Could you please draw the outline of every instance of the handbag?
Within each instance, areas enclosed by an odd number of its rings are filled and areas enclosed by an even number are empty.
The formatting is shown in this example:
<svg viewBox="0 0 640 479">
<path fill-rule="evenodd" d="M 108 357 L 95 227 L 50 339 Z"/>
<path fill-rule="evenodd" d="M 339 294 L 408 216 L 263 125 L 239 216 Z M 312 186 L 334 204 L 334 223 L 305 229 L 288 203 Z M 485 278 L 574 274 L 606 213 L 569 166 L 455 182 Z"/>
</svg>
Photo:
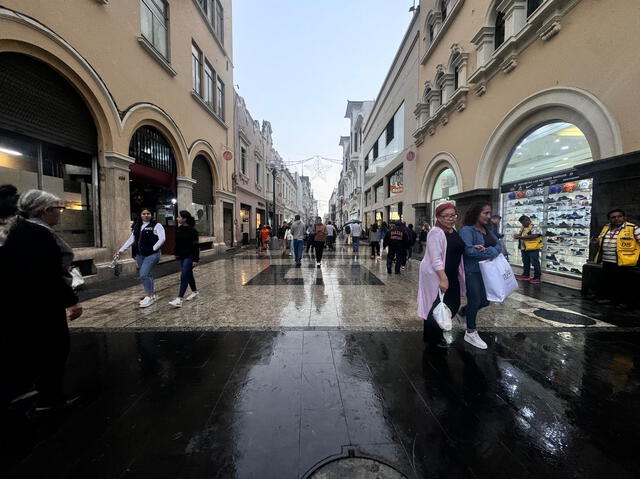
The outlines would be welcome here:
<svg viewBox="0 0 640 479">
<path fill-rule="evenodd" d="M 438 291 L 439 295 L 440 303 L 434 308 L 433 312 L 433 316 L 436 322 L 441 329 L 445 331 L 450 331 L 452 328 L 452 312 L 444 302 L 444 293 L 440 290 Z"/>
<path fill-rule="evenodd" d="M 71 285 L 73 290 L 77 289 L 85 284 L 85 281 L 78 267 L 73 267 L 70 271 L 71 278 L 72 280 Z"/>
<path fill-rule="evenodd" d="M 488 301 L 495 302 L 502 302 L 512 293 L 518 289 L 518 283 L 509 264 L 503 254 L 499 254 L 495 259 L 480 261 L 479 265 Z"/>
</svg>

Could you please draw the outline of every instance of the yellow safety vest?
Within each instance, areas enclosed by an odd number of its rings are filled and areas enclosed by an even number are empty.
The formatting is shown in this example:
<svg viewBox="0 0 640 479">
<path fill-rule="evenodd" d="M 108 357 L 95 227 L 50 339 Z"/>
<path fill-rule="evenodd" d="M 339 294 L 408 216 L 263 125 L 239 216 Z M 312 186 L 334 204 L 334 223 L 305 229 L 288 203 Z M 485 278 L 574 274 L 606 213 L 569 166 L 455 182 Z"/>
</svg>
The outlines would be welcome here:
<svg viewBox="0 0 640 479">
<path fill-rule="evenodd" d="M 618 234 L 616 246 L 617 260 L 617 266 L 636 266 L 640 257 L 640 245 L 634 236 L 635 224 L 626 222 Z M 602 247 L 605 236 L 611 229 L 610 225 L 603 226 L 603 228 L 598 238 L 599 242 L 599 249 L 596 255 L 596 261 L 600 263 L 602 255 Z"/>
<path fill-rule="evenodd" d="M 526 251 L 537 250 L 542 249 L 543 246 L 542 237 L 540 236 L 532 240 L 522 240 Z M 520 232 L 520 236 L 528 236 L 532 230 L 534 225 L 530 224 L 527 228 L 523 227 Z"/>
</svg>

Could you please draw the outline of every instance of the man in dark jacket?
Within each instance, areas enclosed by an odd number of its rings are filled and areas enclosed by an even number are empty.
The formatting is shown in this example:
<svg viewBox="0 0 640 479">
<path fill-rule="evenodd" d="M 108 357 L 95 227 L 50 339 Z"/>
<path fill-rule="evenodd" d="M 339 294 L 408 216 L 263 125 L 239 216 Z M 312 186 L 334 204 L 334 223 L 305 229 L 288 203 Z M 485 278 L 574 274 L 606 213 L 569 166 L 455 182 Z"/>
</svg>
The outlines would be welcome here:
<svg viewBox="0 0 640 479">
<path fill-rule="evenodd" d="M 390 275 L 392 271 L 391 269 L 393 261 L 395 260 L 395 273 L 400 275 L 400 270 L 407 250 L 410 244 L 410 239 L 403 226 L 400 222 L 393 223 L 391 228 L 385 235 L 383 239 L 383 248 L 388 247 L 387 262 L 387 271 Z"/>
</svg>

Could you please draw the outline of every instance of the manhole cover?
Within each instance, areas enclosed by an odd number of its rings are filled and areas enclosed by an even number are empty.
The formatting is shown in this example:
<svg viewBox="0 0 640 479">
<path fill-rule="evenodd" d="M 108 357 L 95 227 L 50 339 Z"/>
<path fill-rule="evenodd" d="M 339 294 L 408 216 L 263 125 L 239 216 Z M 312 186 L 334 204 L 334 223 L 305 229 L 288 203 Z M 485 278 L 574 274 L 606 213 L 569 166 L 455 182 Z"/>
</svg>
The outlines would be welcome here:
<svg viewBox="0 0 640 479">
<path fill-rule="evenodd" d="M 560 323 L 572 325 L 576 325 L 591 326 L 596 324 L 596 321 L 590 318 L 576 314 L 567 312 L 542 309 L 538 309 L 533 312 L 538 317 Z"/>
<path fill-rule="evenodd" d="M 371 459 L 361 458 L 345 458 L 336 460 L 322 466 L 310 475 L 309 479 L 387 479 L 406 479 L 406 477 L 394 469 L 380 462 Z"/>
</svg>

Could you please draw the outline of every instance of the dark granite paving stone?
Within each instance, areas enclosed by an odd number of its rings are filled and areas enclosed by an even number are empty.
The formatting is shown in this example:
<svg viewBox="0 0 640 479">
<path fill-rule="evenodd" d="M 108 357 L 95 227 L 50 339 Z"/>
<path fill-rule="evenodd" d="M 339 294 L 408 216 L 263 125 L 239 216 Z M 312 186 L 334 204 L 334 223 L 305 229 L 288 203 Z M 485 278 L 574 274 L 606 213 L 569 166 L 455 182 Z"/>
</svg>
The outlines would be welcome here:
<svg viewBox="0 0 640 479">
<path fill-rule="evenodd" d="M 304 331 L 303 354 L 303 363 L 333 363 L 333 354 L 329 337 L 327 331 Z"/>
<path fill-rule="evenodd" d="M 300 464 L 299 471 L 301 476 L 314 468 L 312 467 L 328 457 L 340 454 L 343 447 L 349 444 L 349 436 L 347 432 L 347 426 L 344 414 L 341 408 L 328 409 L 303 410 L 301 418 L 300 445 Z"/>
<path fill-rule="evenodd" d="M 365 457 L 385 463 L 392 467 L 409 478 L 420 479 L 404 449 L 399 443 L 389 443 L 379 444 L 357 444 L 350 447 L 353 450 L 356 457 Z"/>
<path fill-rule="evenodd" d="M 302 372 L 302 405 L 303 409 L 324 409 L 341 408 L 342 404 L 337 377 L 333 363 L 303 363 Z"/>
<path fill-rule="evenodd" d="M 224 478 L 294 478 L 298 476 L 299 461 L 300 415 L 293 412 L 280 418 L 276 422 L 270 414 L 263 412 L 238 412 L 230 413 L 221 411 L 212 417 L 209 424 L 192 443 L 188 449 L 184 469 L 178 477 L 187 478 L 217 477 Z"/>
</svg>

